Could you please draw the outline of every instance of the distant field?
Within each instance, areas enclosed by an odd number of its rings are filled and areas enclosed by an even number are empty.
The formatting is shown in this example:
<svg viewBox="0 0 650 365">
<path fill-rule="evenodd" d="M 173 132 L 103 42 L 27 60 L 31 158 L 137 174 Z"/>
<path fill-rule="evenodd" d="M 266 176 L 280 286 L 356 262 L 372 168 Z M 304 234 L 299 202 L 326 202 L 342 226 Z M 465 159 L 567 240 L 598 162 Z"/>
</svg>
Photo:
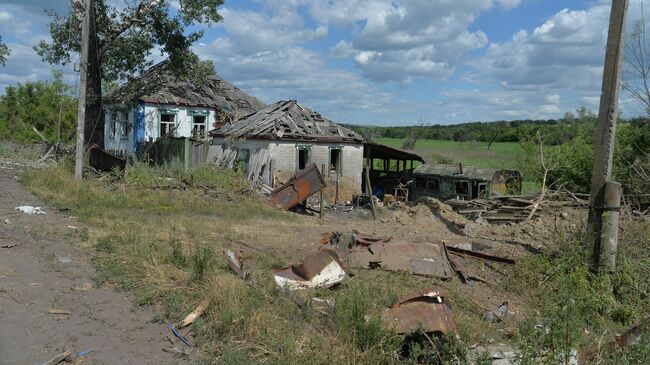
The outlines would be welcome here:
<svg viewBox="0 0 650 365">
<path fill-rule="evenodd" d="M 517 169 L 517 156 L 523 152 L 518 142 L 507 142 L 493 143 L 489 150 L 487 148 L 488 142 L 459 142 L 440 140 L 418 140 L 414 152 L 420 155 L 425 161 L 430 162 L 434 153 L 442 154 L 450 158 L 455 162 L 461 162 L 466 165 L 488 168 L 498 168 Z M 402 139 L 392 138 L 376 138 L 376 142 L 397 148 L 402 148 Z"/>
</svg>

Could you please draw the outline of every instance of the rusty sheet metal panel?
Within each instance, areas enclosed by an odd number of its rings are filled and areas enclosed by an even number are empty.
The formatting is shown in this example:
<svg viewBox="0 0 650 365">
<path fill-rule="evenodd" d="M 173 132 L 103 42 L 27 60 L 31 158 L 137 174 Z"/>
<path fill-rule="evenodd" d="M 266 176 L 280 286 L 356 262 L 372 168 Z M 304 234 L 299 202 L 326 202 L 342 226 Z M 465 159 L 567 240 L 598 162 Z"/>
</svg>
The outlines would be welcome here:
<svg viewBox="0 0 650 365">
<path fill-rule="evenodd" d="M 404 297 L 397 303 L 390 308 L 384 309 L 381 315 L 382 322 L 387 326 L 394 329 L 397 334 L 406 334 L 421 329 L 428 333 L 452 334 L 458 336 L 453 318 L 453 313 L 448 299 L 448 295 L 446 291 L 429 288 L 430 289 L 421 290 L 414 292 Z"/>
<path fill-rule="evenodd" d="M 289 209 L 308 197 L 321 190 L 326 186 L 316 164 L 312 163 L 304 169 L 297 172 L 293 178 L 280 187 L 271 192 L 271 200 L 276 207 L 282 209 Z"/>
<path fill-rule="evenodd" d="M 350 252 L 349 259 L 349 266 L 359 268 L 380 268 L 391 271 L 405 271 L 413 274 L 425 276 L 436 277 L 442 279 L 449 279 L 453 277 L 454 271 L 448 260 L 444 244 L 440 243 L 426 242 L 377 242 L 365 247 L 358 246 Z"/>
<path fill-rule="evenodd" d="M 97 145 L 92 145 L 89 150 L 89 164 L 97 170 L 102 171 L 112 171 L 116 167 L 120 170 L 124 170 L 126 165 L 126 160 L 103 150 Z"/>
</svg>

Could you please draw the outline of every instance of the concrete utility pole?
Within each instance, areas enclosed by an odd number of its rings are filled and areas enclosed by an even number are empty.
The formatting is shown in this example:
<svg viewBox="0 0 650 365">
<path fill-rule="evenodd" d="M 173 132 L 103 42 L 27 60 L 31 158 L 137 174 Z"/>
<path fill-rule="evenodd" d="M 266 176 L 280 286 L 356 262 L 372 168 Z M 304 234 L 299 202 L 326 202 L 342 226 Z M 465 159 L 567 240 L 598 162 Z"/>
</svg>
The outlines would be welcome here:
<svg viewBox="0 0 650 365">
<path fill-rule="evenodd" d="M 628 0 L 613 0 L 611 10 L 607 42 L 595 147 L 595 156 L 592 173 L 591 193 L 589 207 L 589 218 L 587 230 L 587 241 L 593 248 L 590 267 L 593 272 L 614 271 L 617 251 L 618 229 L 618 212 L 620 208 L 621 186 L 611 180 L 613 155 L 615 143 L 615 135 L 618 112 L 618 101 L 620 90 L 620 84 L 624 45 L 624 33 Z"/>
<path fill-rule="evenodd" d="M 85 0 L 85 9 L 82 24 L 81 50 L 80 55 L 79 95 L 78 104 L 77 136 L 76 143 L 75 166 L 75 178 L 80 181 L 83 177 L 83 170 L 85 145 L 84 140 L 86 107 L 88 66 L 89 41 L 90 37 L 90 22 L 93 21 L 94 13 L 94 0 Z"/>
</svg>

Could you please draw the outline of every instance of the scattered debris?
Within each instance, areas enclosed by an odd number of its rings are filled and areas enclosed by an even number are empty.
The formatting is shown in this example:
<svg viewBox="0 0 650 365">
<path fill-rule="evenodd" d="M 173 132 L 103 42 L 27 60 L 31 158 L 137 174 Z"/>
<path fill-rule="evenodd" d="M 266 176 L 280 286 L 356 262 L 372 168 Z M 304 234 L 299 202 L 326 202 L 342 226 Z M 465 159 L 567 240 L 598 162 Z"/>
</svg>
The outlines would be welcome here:
<svg viewBox="0 0 650 365">
<path fill-rule="evenodd" d="M 82 284 L 83 285 L 73 287 L 73 290 L 78 291 L 86 291 L 92 288 L 92 283 L 88 282 L 86 282 Z"/>
<path fill-rule="evenodd" d="M 224 249 L 224 253 L 230 269 L 231 270 L 238 275 L 241 279 L 245 281 L 248 277 L 248 273 L 244 272 L 240 262 L 234 252 L 230 249 Z"/>
<path fill-rule="evenodd" d="M 389 242 L 392 238 L 392 236 L 382 236 L 380 237 L 361 233 L 355 230 L 353 232 L 353 236 L 354 244 L 358 246 L 369 246 L 375 243 L 380 242 Z"/>
<path fill-rule="evenodd" d="M 210 298 L 206 298 L 189 314 L 187 315 L 179 327 L 180 328 L 186 327 L 187 326 L 194 322 L 196 318 L 200 317 L 208 306 L 210 302 Z"/>
<path fill-rule="evenodd" d="M 60 256 L 57 254 L 55 254 L 55 255 L 61 263 L 68 263 L 72 261 L 72 257 L 70 256 Z"/>
<path fill-rule="evenodd" d="M 314 162 L 304 169 L 297 172 L 288 182 L 271 192 L 271 200 L 276 207 L 281 209 L 288 210 L 310 196 L 321 190 L 325 187 L 325 183 L 318 168 Z"/>
<path fill-rule="evenodd" d="M 48 313 L 52 315 L 57 320 L 64 320 L 69 319 L 71 315 L 71 311 L 66 310 L 62 309 L 50 308 L 49 310 L 48 308 Z"/>
<path fill-rule="evenodd" d="M 68 350 L 60 354 L 59 354 L 52 358 L 40 364 L 41 365 L 55 365 L 69 358 L 72 354 L 72 352 Z"/>
<path fill-rule="evenodd" d="M 444 244 L 440 243 L 426 242 L 377 242 L 368 246 L 354 247 L 350 253 L 349 261 L 350 267 L 375 269 L 380 268 L 391 271 L 406 271 L 416 275 L 420 275 L 434 277 L 442 279 L 450 279 L 454 273 L 453 269 L 448 260 Z"/>
<path fill-rule="evenodd" d="M 428 333 L 452 334 L 457 336 L 457 332 L 453 319 L 453 313 L 450 305 L 447 299 L 448 295 L 446 291 L 438 290 L 434 288 L 424 290 L 420 290 L 405 296 L 399 301 L 391 307 L 383 310 L 381 317 L 382 322 L 389 327 L 394 328 L 397 334 L 406 334 L 421 329 Z"/>
<path fill-rule="evenodd" d="M 183 349 L 174 346 L 172 347 L 162 348 L 162 351 L 173 354 L 173 355 L 188 356 L 192 353 L 192 349 L 182 348 Z"/>
<path fill-rule="evenodd" d="M 121 171 L 125 170 L 126 166 L 126 159 L 121 158 L 102 149 L 98 145 L 94 145 L 89 148 L 89 164 L 94 168 L 99 171 L 110 172 L 116 168 Z"/>
<path fill-rule="evenodd" d="M 282 288 L 286 288 L 290 290 L 321 287 L 326 288 L 341 282 L 345 277 L 346 273 L 343 269 L 343 265 L 338 256 L 334 251 L 325 249 L 309 255 L 304 258 L 303 262 L 297 265 L 293 265 L 275 272 L 274 277 L 276 284 Z"/>
<path fill-rule="evenodd" d="M 483 316 L 483 320 L 491 323 L 495 323 L 500 321 L 504 321 L 504 320 L 508 315 L 508 301 L 502 303 L 499 307 L 493 310 L 489 311 Z"/>
<path fill-rule="evenodd" d="M 8 225 L 10 224 L 10 220 L 8 219 L 4 219 L 4 223 Z"/>
<path fill-rule="evenodd" d="M 15 301 L 20 304 L 24 304 L 21 300 L 15 297 L 8 289 L 0 288 L 0 292 L 2 292 L 6 293 L 9 297 Z"/>
<path fill-rule="evenodd" d="M 4 244 L 0 245 L 0 248 L 10 248 L 15 247 L 18 245 L 14 243 L 6 243 L 8 244 Z"/>
<path fill-rule="evenodd" d="M 638 322 L 617 336 L 615 340 L 605 344 L 590 348 L 585 348 L 578 351 L 578 359 L 577 364 L 582 365 L 592 363 L 594 360 L 602 358 L 603 355 L 610 355 L 615 353 L 621 349 L 638 344 L 644 334 L 647 334 L 650 329 L 650 316 Z"/>
<path fill-rule="evenodd" d="M 168 327 L 176 337 L 180 340 L 187 346 L 190 348 L 192 348 L 192 346 L 189 341 L 186 337 L 181 335 L 175 327 L 170 323 L 168 323 Z"/>
<path fill-rule="evenodd" d="M 67 227 L 74 230 L 78 229 L 78 227 L 70 225 L 67 226 Z"/>
<path fill-rule="evenodd" d="M 25 205 L 26 206 L 21 206 L 15 207 L 15 210 L 19 210 L 24 213 L 32 215 L 35 214 L 45 214 L 47 213 L 40 208 L 42 207 L 37 207 Z"/>
<path fill-rule="evenodd" d="M 489 344 L 491 345 L 483 346 L 479 345 L 470 350 L 469 358 L 475 361 L 471 363 L 474 363 L 486 353 L 492 361 L 491 362 L 492 365 L 513 365 L 517 363 L 518 353 L 516 349 L 506 344 Z"/>
</svg>

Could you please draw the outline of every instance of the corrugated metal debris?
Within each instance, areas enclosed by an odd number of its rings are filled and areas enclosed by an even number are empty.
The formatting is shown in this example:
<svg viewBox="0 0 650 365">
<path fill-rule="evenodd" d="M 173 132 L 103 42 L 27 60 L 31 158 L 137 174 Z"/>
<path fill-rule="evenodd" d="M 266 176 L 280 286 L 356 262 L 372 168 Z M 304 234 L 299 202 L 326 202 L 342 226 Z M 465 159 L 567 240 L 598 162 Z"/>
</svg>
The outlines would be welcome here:
<svg viewBox="0 0 650 365">
<path fill-rule="evenodd" d="M 440 243 L 426 242 L 376 242 L 368 246 L 357 246 L 350 253 L 349 261 L 351 267 L 362 268 L 380 268 L 391 271 L 405 271 L 417 275 L 428 276 L 443 279 L 449 279 L 454 276 L 454 271 L 447 258 L 444 244 Z"/>
<path fill-rule="evenodd" d="M 316 164 L 312 163 L 304 169 L 299 171 L 293 178 L 283 185 L 271 192 L 271 200 L 276 207 L 282 209 L 289 209 L 310 196 L 321 190 L 325 187 L 325 183 Z"/>
<path fill-rule="evenodd" d="M 126 166 L 126 160 L 103 150 L 98 145 L 92 145 L 89 150 L 89 165 L 97 170 L 102 171 L 109 172 L 116 168 L 120 170 L 124 170 Z"/>
<path fill-rule="evenodd" d="M 343 265 L 338 256 L 334 251 L 324 249 L 312 254 L 306 256 L 300 264 L 293 265 L 279 270 L 274 273 L 274 277 L 276 284 L 282 288 L 291 290 L 311 288 L 327 288 L 340 282 L 345 278 L 346 274 L 343 269 Z"/>
<path fill-rule="evenodd" d="M 430 288 L 425 290 L 421 290 L 408 294 L 390 308 L 384 309 L 381 315 L 381 320 L 387 327 L 394 328 L 397 334 L 406 334 L 421 329 L 428 333 L 451 334 L 457 336 L 457 332 L 453 318 L 453 314 L 451 306 L 448 299 L 448 295 L 446 291 Z"/>
</svg>

